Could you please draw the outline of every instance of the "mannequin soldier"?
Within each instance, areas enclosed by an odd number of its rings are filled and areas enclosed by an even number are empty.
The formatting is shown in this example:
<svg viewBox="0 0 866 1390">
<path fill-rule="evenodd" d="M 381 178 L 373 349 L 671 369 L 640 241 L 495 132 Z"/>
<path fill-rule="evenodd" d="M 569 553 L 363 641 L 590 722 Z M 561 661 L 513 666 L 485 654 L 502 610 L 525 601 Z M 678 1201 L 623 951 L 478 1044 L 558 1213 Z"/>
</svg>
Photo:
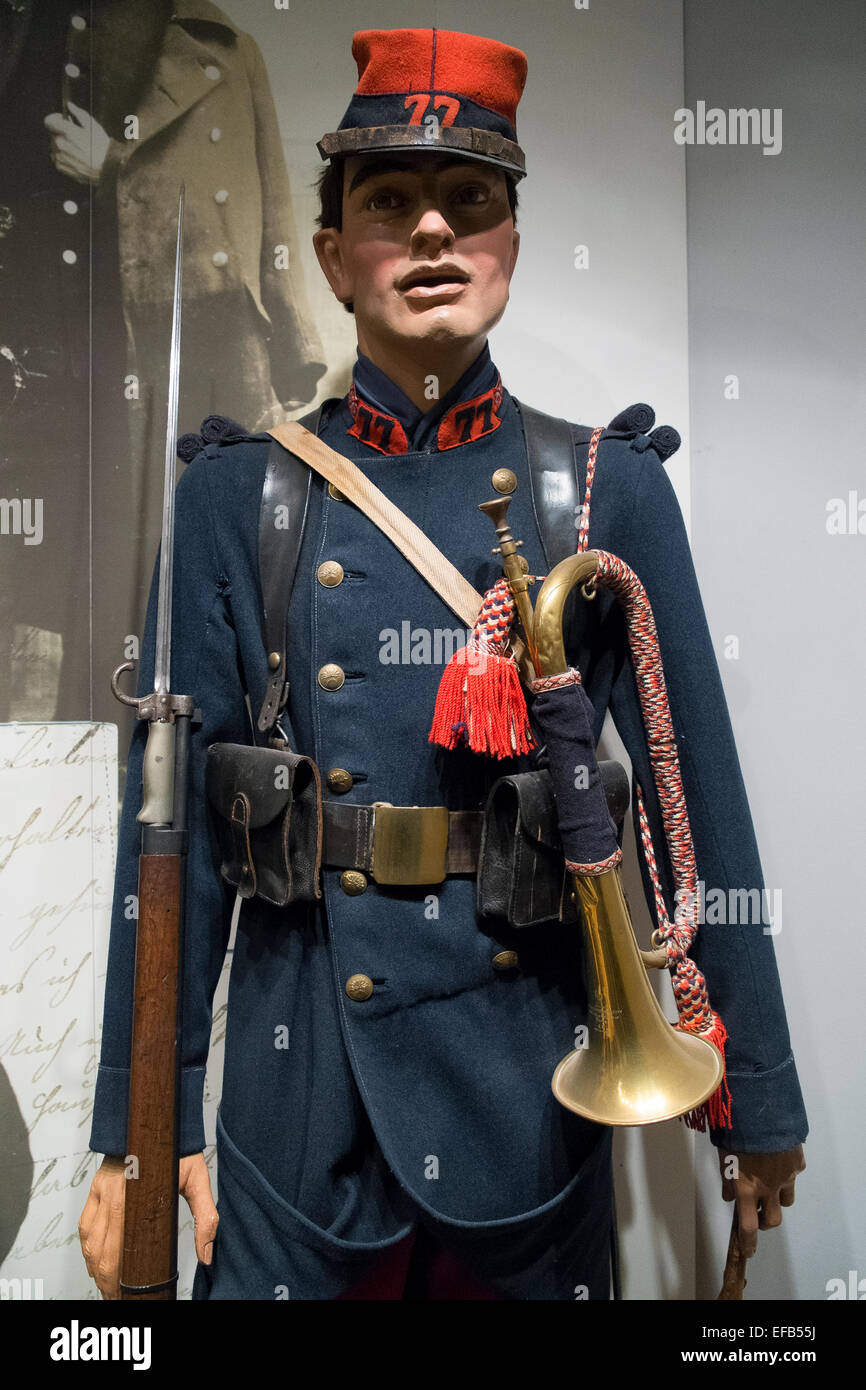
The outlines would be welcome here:
<svg viewBox="0 0 866 1390">
<path fill-rule="evenodd" d="M 213 742 L 251 743 L 245 696 L 256 710 L 270 679 L 262 632 L 256 531 L 272 438 L 206 422 L 211 436 L 178 485 L 173 660 L 178 689 L 193 690 L 204 721 L 192 738 L 182 1074 L 181 1185 L 196 1218 L 196 1298 L 400 1298 L 409 1281 L 429 1297 L 608 1298 L 612 1132 L 557 1105 L 549 1079 L 587 1013 L 575 926 L 557 921 L 523 930 L 475 910 L 475 876 L 464 867 L 422 887 L 375 879 L 364 840 L 373 802 L 476 813 L 499 775 L 530 763 L 435 747 L 427 738 L 442 667 L 426 657 L 423 636 L 455 628 L 451 610 L 365 514 L 313 472 L 288 617 L 286 732 L 294 749 L 317 760 L 326 801 L 352 833 L 323 843 L 322 900 L 276 909 L 255 896 L 242 902 L 230 982 L 222 1104 L 218 1118 L 219 1232 L 203 1156 L 202 1097 L 213 993 L 222 966 L 234 895 L 222 882 L 205 810 L 204 755 Z M 319 144 L 332 163 L 324 178 L 316 255 L 337 299 L 355 312 L 359 349 L 351 393 L 305 421 L 415 521 L 480 593 L 500 578 L 489 523 L 476 509 L 496 488 L 511 495 L 509 521 L 534 575 L 549 569 L 527 458 L 527 413 L 506 390 L 488 353 L 487 334 L 503 313 L 518 252 L 515 185 L 524 170 L 514 120 L 527 69 L 523 53 L 492 40 L 434 29 L 356 33 L 359 85 L 339 130 Z M 679 509 L 662 462 L 679 440 L 670 429 L 653 433 L 648 407 L 633 407 L 614 420 L 597 447 L 590 543 L 622 557 L 643 580 L 655 613 L 700 875 L 711 886 L 761 888 L 761 869 L 725 701 Z M 743 1255 L 754 1252 L 757 1228 L 776 1226 L 792 1196 L 807 1128 L 769 935 L 702 924 L 693 953 L 726 1026 L 731 1128 L 710 1130 L 721 1155 L 737 1154 L 739 1178 L 725 1177 L 724 1197 L 737 1199 Z M 87 1266 L 107 1296 L 117 1296 L 134 936 L 122 906 L 135 889 L 135 790 L 124 805 L 92 1148 L 106 1154 L 80 1223 Z M 645 791 L 651 828 L 660 827 L 636 688 L 616 610 L 600 604 L 569 650 L 594 706 L 596 742 L 608 705 Z M 581 498 L 589 429 L 571 426 Z M 141 690 L 152 688 L 153 599 L 146 628 Z M 144 736 L 137 732 L 130 758 L 130 789 L 138 785 Z M 409 622 L 415 656 L 390 640 Z"/>
</svg>

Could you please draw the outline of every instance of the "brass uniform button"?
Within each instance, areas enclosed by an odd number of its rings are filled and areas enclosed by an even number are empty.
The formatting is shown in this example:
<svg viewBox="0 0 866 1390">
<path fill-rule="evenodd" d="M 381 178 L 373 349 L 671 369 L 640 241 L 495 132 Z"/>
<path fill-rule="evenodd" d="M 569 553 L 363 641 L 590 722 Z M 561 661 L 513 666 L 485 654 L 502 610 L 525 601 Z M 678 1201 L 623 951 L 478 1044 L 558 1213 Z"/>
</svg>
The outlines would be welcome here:
<svg viewBox="0 0 866 1390">
<path fill-rule="evenodd" d="M 341 887 L 346 894 L 352 896 L 356 896 L 362 894 L 365 890 L 367 886 L 367 879 L 364 873 L 357 870 L 346 870 L 341 874 L 340 881 Z"/>
<path fill-rule="evenodd" d="M 345 501 L 347 500 L 345 496 L 334 484 L 329 482 L 328 485 L 328 493 L 334 500 L 341 501 Z"/>
<path fill-rule="evenodd" d="M 492 963 L 494 969 L 501 972 L 509 970 L 516 969 L 519 965 L 519 958 L 516 952 L 512 950 L 506 950 L 499 953 L 493 958 Z"/>
<path fill-rule="evenodd" d="M 512 470 L 505 468 L 500 468 L 495 471 L 491 480 L 494 487 L 499 493 L 508 494 L 513 493 L 517 486 L 517 478 L 515 474 Z"/>
<path fill-rule="evenodd" d="M 334 587 L 338 585 L 342 582 L 344 575 L 343 567 L 337 561 L 325 561 L 317 568 L 317 578 L 320 584 L 327 587 Z"/>
<path fill-rule="evenodd" d="M 355 974 L 346 981 L 345 991 L 349 998 L 357 1002 L 362 1002 L 369 999 L 373 992 L 373 983 L 369 976 L 362 974 Z"/>
<path fill-rule="evenodd" d="M 329 790 L 338 793 L 344 793 L 351 789 L 353 785 L 353 777 L 346 769 L 340 768 L 333 768 L 328 771 L 326 778 L 326 782 Z"/>
<path fill-rule="evenodd" d="M 280 654 L 276 652 L 271 652 L 268 657 L 268 665 L 270 670 L 274 671 L 278 669 L 281 663 L 281 659 Z"/>
<path fill-rule="evenodd" d="M 342 668 L 334 663 L 327 663 L 320 668 L 317 678 L 320 685 L 323 689 L 334 691 L 338 689 L 344 684 L 345 674 Z"/>
</svg>

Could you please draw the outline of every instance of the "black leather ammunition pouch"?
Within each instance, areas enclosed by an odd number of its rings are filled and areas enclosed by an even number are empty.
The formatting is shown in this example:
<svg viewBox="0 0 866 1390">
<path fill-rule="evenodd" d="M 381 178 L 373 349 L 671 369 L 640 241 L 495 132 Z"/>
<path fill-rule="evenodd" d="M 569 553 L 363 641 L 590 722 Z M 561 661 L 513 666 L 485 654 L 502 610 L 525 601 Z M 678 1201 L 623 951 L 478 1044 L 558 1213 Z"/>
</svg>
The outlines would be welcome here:
<svg viewBox="0 0 866 1390">
<path fill-rule="evenodd" d="M 576 921 L 577 909 L 571 897 L 571 884 L 558 831 L 556 805 L 549 773 L 543 769 L 500 778 L 492 787 L 484 811 L 479 856 L 477 884 L 477 908 L 481 915 L 503 915 L 512 927 L 526 927 L 554 921 Z M 613 760 L 598 763 L 611 816 L 619 826 L 629 805 L 629 786 L 624 768 Z"/>
<path fill-rule="evenodd" d="M 284 748 L 269 748 L 230 744 L 214 744 L 207 750 L 206 791 L 222 859 L 221 874 L 245 898 L 257 896 L 281 908 L 292 902 L 311 901 L 322 896 L 319 881 L 322 847 L 322 818 L 320 773 L 313 760 Z"/>
</svg>

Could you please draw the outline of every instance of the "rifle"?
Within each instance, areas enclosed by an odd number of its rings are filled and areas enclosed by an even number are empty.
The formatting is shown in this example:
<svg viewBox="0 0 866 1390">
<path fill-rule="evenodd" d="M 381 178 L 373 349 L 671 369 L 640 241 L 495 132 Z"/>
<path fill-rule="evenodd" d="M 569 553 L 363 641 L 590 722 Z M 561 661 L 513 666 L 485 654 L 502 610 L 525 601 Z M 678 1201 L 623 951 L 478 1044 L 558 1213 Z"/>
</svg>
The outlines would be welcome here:
<svg viewBox="0 0 866 1390">
<path fill-rule="evenodd" d="M 176 1299 L 179 1153 L 180 1051 L 183 958 L 183 908 L 187 833 L 186 826 L 187 765 L 191 719 L 198 717 L 192 697 L 170 692 L 170 674 L 174 524 L 182 282 L 182 236 L 184 185 L 179 194 L 160 559 L 153 692 L 134 699 L 119 688 L 118 677 L 135 666 L 132 660 L 119 665 L 111 677 L 112 692 L 122 703 L 135 706 L 138 718 L 150 721 L 142 771 L 142 806 L 136 818 L 142 826 L 139 874 L 126 1166 L 129 1183 L 126 1193 L 120 1292 L 122 1300 L 171 1300 Z"/>
</svg>

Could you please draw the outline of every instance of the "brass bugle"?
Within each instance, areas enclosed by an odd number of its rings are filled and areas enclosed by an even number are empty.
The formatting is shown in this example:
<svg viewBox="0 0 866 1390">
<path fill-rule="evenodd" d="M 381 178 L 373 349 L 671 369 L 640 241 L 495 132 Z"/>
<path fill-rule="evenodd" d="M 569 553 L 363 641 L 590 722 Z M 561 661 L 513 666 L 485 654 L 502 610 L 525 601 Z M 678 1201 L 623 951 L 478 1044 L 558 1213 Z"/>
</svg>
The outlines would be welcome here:
<svg viewBox="0 0 866 1390">
<path fill-rule="evenodd" d="M 719 1086 L 723 1077 L 723 1060 L 717 1047 L 702 1037 L 676 1029 L 668 1022 L 651 986 L 647 970 L 665 966 L 665 947 L 645 952 L 638 947 L 618 865 L 596 876 L 571 874 L 573 894 L 583 912 L 588 1021 L 584 1045 L 575 1048 L 556 1066 L 551 1085 L 557 1100 L 569 1110 L 605 1125 L 642 1125 L 670 1119 L 698 1108 Z M 526 643 L 527 653 L 538 676 L 558 674 L 568 670 L 563 637 L 563 608 L 573 588 L 590 584 L 597 569 L 597 555 L 591 550 L 571 555 L 556 565 L 542 583 L 533 612 L 529 592 L 529 577 L 505 518 L 510 499 L 506 496 L 480 505 L 495 524 L 503 566 L 513 592 Z"/>
</svg>

